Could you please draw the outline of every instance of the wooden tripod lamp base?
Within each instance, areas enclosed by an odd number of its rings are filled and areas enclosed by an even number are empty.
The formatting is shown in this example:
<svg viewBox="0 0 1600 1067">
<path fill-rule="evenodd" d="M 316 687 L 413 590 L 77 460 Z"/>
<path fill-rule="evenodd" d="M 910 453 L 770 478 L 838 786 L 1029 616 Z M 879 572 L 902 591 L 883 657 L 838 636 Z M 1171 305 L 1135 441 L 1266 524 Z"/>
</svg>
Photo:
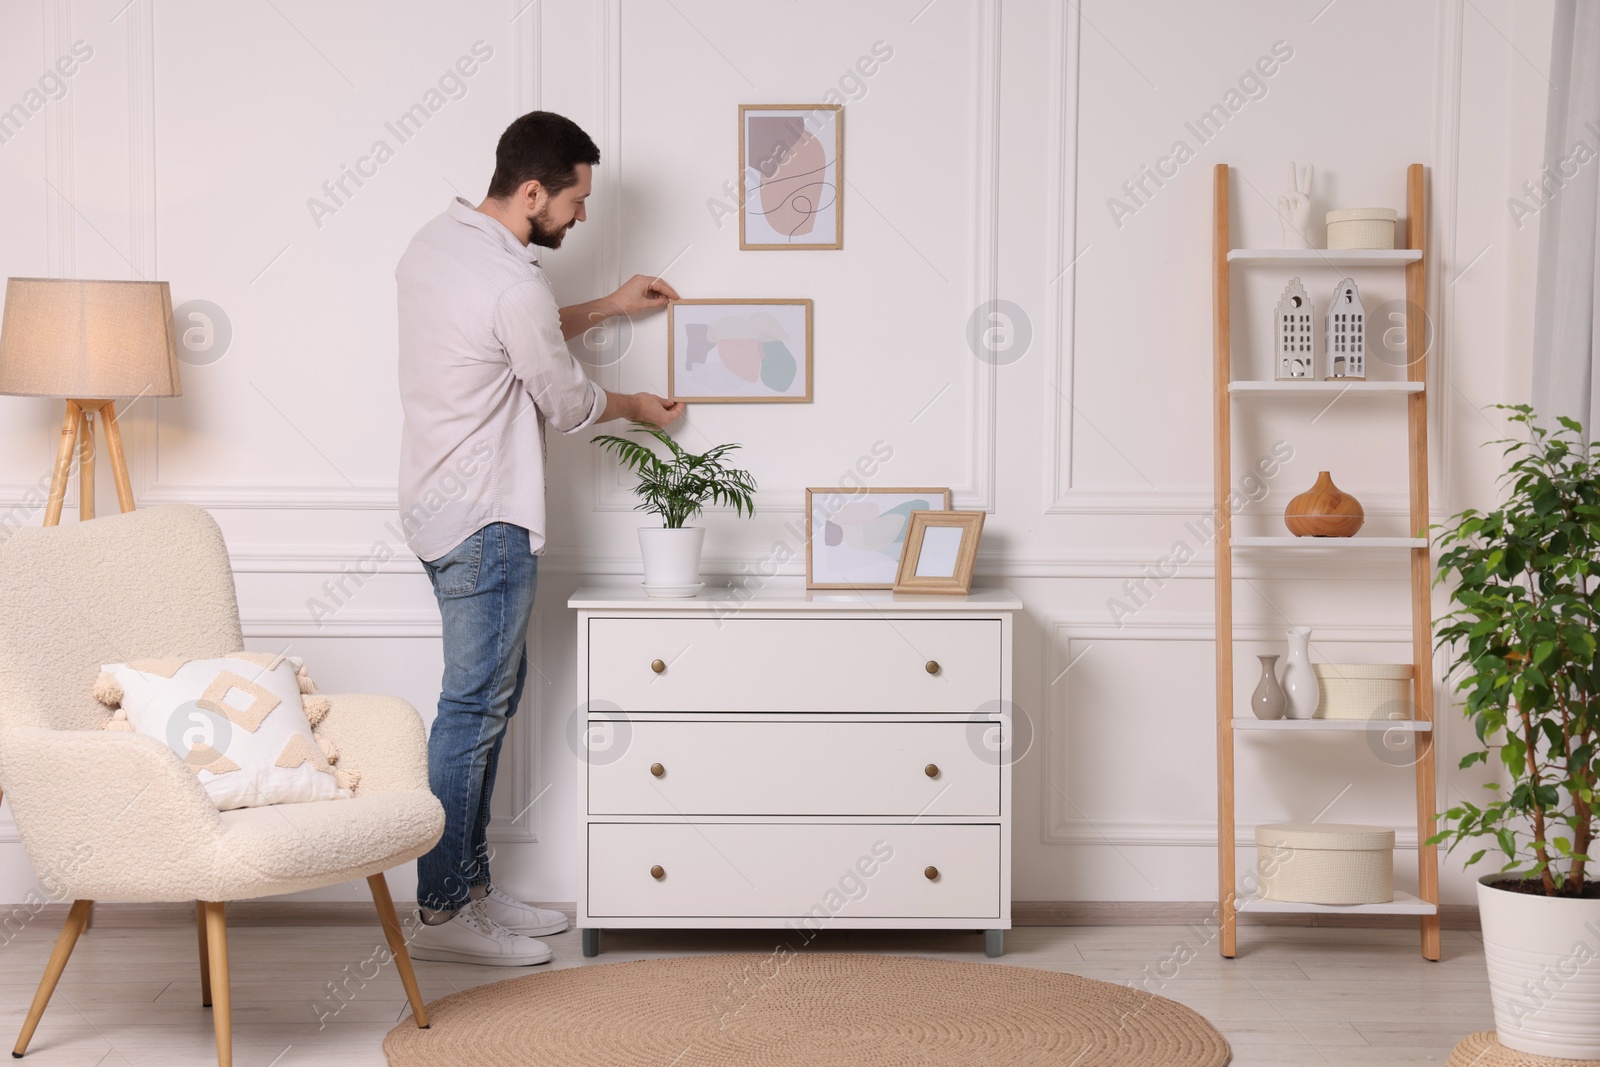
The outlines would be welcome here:
<svg viewBox="0 0 1600 1067">
<path fill-rule="evenodd" d="M 114 400 L 68 399 L 55 462 L 44 522 L 46 526 L 58 525 L 66 495 L 74 453 L 77 457 L 79 474 L 79 520 L 93 519 L 95 512 L 95 457 L 94 424 L 97 416 L 102 425 L 113 472 L 121 513 L 131 512 L 135 508 L 131 484 L 118 425 Z"/>
</svg>

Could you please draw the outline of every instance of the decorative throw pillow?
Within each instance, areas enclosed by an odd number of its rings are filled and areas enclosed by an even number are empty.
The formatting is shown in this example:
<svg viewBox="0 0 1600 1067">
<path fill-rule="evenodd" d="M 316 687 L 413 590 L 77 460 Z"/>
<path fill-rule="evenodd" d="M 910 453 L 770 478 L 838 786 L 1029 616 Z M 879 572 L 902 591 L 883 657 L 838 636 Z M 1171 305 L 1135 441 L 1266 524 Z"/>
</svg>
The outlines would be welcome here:
<svg viewBox="0 0 1600 1067">
<path fill-rule="evenodd" d="M 135 731 L 165 742 L 196 775 L 219 810 L 350 797 L 360 778 L 355 771 L 340 766 L 332 739 L 317 736 L 313 728 L 328 714 L 328 699 L 318 695 L 299 658 L 243 651 L 222 658 L 149 660 L 104 665 L 93 694 L 114 711 L 105 729 Z"/>
</svg>

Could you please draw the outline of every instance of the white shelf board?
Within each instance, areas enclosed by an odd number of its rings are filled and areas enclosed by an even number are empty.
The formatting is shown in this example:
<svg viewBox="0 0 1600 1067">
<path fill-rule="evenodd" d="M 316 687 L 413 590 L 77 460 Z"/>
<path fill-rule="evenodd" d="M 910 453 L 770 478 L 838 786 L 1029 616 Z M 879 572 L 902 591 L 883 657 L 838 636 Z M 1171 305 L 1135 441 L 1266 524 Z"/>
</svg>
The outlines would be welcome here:
<svg viewBox="0 0 1600 1067">
<path fill-rule="evenodd" d="M 1421 250 L 1404 249 L 1230 249 L 1227 258 L 1230 263 L 1260 263 L 1286 266 L 1367 267 L 1403 265 L 1421 260 Z"/>
<path fill-rule="evenodd" d="M 1311 549 L 1374 548 L 1422 548 L 1428 546 L 1428 540 L 1423 538 L 1380 536 L 1328 537 L 1300 537 L 1292 535 L 1275 535 L 1271 536 L 1234 536 L 1231 542 L 1233 547 Z"/>
<path fill-rule="evenodd" d="M 1398 381 L 1270 381 L 1250 380 L 1231 382 L 1229 388 L 1230 394 L 1313 395 L 1331 395 L 1406 394 L 1423 392 L 1424 382 Z"/>
<path fill-rule="evenodd" d="M 1264 720 L 1243 717 L 1233 719 L 1233 729 L 1237 731 L 1318 732 L 1387 732 L 1391 730 L 1399 730 L 1409 732 L 1429 732 L 1434 728 L 1431 722 L 1412 720 L 1345 720 L 1323 719 L 1295 720 Z"/>
<path fill-rule="evenodd" d="M 1341 906 L 1308 904 L 1277 901 L 1265 901 L 1254 897 L 1237 899 L 1236 910 L 1240 913 L 1273 914 L 1352 915 L 1401 915 L 1424 916 L 1437 914 L 1437 906 L 1402 890 L 1395 890 L 1393 901 L 1388 903 Z"/>
</svg>

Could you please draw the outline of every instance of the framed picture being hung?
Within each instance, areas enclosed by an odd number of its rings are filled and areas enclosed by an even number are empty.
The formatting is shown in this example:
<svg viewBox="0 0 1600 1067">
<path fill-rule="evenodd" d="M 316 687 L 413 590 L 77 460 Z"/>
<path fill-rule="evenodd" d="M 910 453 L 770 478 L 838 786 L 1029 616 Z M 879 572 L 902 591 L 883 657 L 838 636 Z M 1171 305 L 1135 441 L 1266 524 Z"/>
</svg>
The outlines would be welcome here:
<svg viewBox="0 0 1600 1067">
<path fill-rule="evenodd" d="M 983 511 L 928 510 L 912 514 L 892 589 L 897 593 L 917 593 L 966 595 L 969 591 L 985 515 Z"/>
<path fill-rule="evenodd" d="M 851 490 L 836 487 L 806 489 L 807 535 L 806 576 L 809 589 L 891 589 L 913 512 L 949 509 L 951 491 L 947 488 L 874 488 Z"/>
<path fill-rule="evenodd" d="M 668 399 L 705 403 L 806 402 L 812 401 L 812 300 L 806 299 L 675 300 L 668 308 Z"/>
<path fill-rule="evenodd" d="M 740 249 L 751 250 L 841 249 L 843 228 L 843 118 L 841 105 L 802 104 L 798 105 L 741 105 L 739 146 L 740 188 Z"/>
</svg>

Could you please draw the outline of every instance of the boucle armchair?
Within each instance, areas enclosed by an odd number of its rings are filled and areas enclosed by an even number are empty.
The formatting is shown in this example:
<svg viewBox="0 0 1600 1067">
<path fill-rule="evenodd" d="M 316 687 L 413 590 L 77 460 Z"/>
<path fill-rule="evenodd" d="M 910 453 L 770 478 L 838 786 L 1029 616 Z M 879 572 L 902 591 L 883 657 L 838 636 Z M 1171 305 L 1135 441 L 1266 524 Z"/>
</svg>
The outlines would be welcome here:
<svg viewBox="0 0 1600 1067">
<path fill-rule="evenodd" d="M 427 1026 L 425 1011 L 383 871 L 427 852 L 443 833 L 443 810 L 429 789 L 423 726 L 415 710 L 401 700 L 378 696 L 330 695 L 331 709 L 319 728 L 362 773 L 356 794 L 346 799 L 219 812 L 177 754 L 153 737 L 99 729 L 109 714 L 91 694 L 100 664 L 146 657 L 217 657 L 243 648 L 232 574 L 221 532 L 208 514 L 196 508 L 171 504 L 67 526 L 21 529 L 0 547 L 0 783 L 33 868 L 57 898 L 74 901 L 14 1050 L 22 1056 L 95 902 L 196 902 L 203 1004 L 212 1007 L 220 1067 L 231 1065 L 231 1029 L 224 902 L 310 889 L 366 877 L 417 1025 Z"/>
</svg>

